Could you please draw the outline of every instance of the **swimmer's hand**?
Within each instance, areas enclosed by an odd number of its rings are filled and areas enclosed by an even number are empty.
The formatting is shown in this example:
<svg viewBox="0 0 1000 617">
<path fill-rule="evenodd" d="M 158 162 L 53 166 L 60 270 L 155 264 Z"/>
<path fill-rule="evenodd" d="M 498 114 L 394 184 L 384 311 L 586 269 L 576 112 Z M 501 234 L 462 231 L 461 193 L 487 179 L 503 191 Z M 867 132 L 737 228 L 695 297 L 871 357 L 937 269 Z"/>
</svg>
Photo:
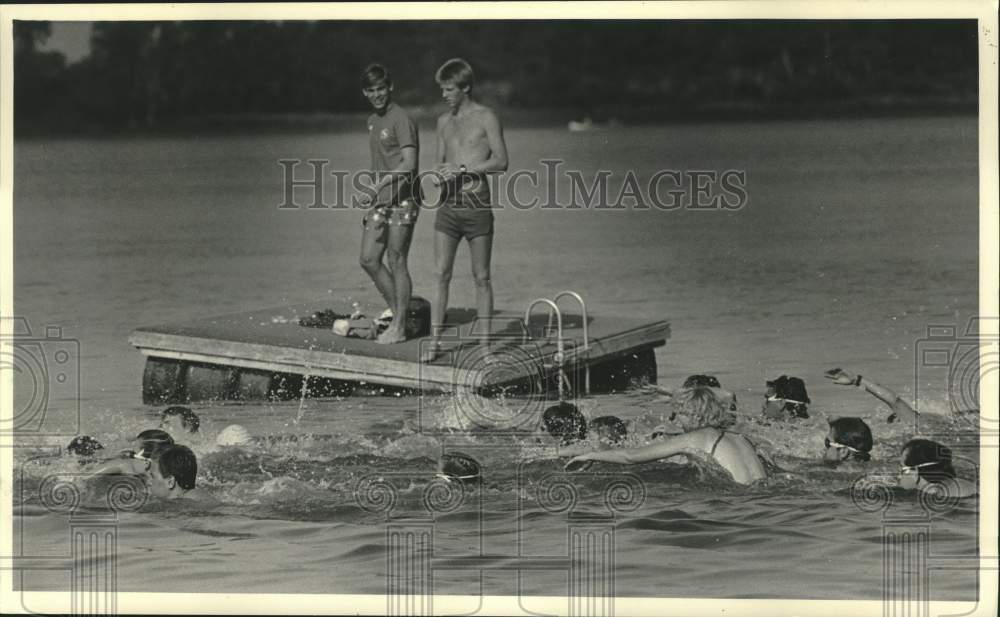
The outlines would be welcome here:
<svg viewBox="0 0 1000 617">
<path fill-rule="evenodd" d="M 832 380 L 836 385 L 854 385 L 856 380 L 856 376 L 848 371 L 840 368 L 834 368 L 825 372 L 824 376 L 827 378 Z"/>
</svg>

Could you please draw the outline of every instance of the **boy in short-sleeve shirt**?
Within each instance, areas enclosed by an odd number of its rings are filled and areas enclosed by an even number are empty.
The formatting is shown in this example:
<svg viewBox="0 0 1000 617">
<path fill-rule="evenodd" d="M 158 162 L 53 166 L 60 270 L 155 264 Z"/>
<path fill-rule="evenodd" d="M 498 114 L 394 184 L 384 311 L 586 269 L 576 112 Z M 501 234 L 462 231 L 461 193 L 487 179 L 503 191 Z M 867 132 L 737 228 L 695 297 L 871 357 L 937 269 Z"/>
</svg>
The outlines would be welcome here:
<svg viewBox="0 0 1000 617">
<path fill-rule="evenodd" d="M 374 109 L 367 122 L 371 163 L 371 178 L 373 183 L 361 196 L 362 205 L 371 207 L 363 221 L 364 228 L 360 260 L 361 265 L 371 278 L 389 307 L 381 317 L 392 317 L 390 325 L 376 340 L 383 345 L 405 341 L 405 322 L 412 291 L 412 285 L 407 265 L 407 258 L 413 231 L 419 211 L 419 190 L 414 186 L 419 154 L 419 136 L 417 127 L 405 110 L 391 101 L 392 83 L 388 71 L 382 65 L 372 64 L 362 74 L 363 93 Z M 387 256 L 388 268 L 382 261 L 383 254 Z"/>
<path fill-rule="evenodd" d="M 416 125 L 404 110 L 391 101 L 386 106 L 384 114 L 373 113 L 368 119 L 369 146 L 375 181 L 379 180 L 382 173 L 390 172 L 400 166 L 403 161 L 402 149 L 413 148 L 419 153 L 419 134 Z M 398 209 L 403 202 L 414 199 L 414 173 L 404 173 L 393 179 L 382 187 L 373 201 L 376 208 Z M 413 208 L 415 217 L 417 209 Z"/>
</svg>

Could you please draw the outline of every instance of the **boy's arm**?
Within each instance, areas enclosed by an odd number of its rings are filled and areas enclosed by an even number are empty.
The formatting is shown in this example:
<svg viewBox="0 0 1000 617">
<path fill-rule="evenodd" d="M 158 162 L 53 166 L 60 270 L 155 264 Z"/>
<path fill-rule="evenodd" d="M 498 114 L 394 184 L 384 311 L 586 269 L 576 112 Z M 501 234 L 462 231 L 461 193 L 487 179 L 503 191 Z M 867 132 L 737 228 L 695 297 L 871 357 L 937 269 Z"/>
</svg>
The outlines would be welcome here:
<svg viewBox="0 0 1000 617">
<path fill-rule="evenodd" d="M 377 195 L 385 186 L 399 181 L 404 175 L 414 173 L 417 168 L 418 152 L 416 146 L 409 146 L 401 149 L 402 159 L 399 165 L 387 173 L 381 175 L 380 179 L 372 186 L 373 193 Z"/>
<path fill-rule="evenodd" d="M 444 115 L 438 118 L 436 136 L 436 145 L 435 164 L 437 165 L 445 163 L 445 146 L 443 134 L 444 130 L 444 126 L 447 120 Z"/>
<path fill-rule="evenodd" d="M 484 121 L 484 127 L 490 149 L 490 157 L 485 161 L 468 166 L 466 172 L 477 174 L 496 172 L 505 172 L 508 168 L 508 155 L 502 128 L 499 119 L 496 114 L 491 111 L 486 111 Z"/>
</svg>

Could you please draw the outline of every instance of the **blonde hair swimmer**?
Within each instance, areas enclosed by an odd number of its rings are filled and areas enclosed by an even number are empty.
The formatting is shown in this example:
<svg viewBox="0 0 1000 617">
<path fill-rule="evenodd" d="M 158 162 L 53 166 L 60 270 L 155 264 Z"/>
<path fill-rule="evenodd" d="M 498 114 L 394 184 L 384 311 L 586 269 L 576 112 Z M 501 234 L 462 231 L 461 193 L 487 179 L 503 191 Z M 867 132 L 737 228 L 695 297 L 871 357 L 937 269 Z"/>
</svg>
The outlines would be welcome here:
<svg viewBox="0 0 1000 617">
<path fill-rule="evenodd" d="M 752 444 L 741 435 L 724 428 L 731 423 L 729 401 L 721 400 L 711 387 L 699 386 L 676 394 L 671 403 L 676 408 L 672 418 L 680 424 L 684 432 L 680 435 L 663 437 L 646 446 L 619 448 L 586 453 L 575 457 L 567 465 L 567 469 L 577 468 L 580 461 L 595 461 L 620 464 L 635 464 L 664 459 L 676 454 L 695 452 L 705 453 L 730 473 L 736 483 L 747 484 L 765 478 L 767 473 Z"/>
<path fill-rule="evenodd" d="M 234 424 L 226 427 L 220 432 L 216 438 L 216 444 L 221 447 L 238 446 L 248 446 L 252 441 L 252 437 L 248 430 L 241 425 Z"/>
</svg>

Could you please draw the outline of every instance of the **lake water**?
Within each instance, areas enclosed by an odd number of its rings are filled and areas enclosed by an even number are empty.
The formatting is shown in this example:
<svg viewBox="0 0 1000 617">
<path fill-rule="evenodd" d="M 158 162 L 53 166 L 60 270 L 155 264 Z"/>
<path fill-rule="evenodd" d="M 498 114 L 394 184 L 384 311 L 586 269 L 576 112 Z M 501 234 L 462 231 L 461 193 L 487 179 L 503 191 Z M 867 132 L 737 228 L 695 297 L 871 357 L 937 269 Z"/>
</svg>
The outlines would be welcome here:
<svg viewBox="0 0 1000 617">
<path fill-rule="evenodd" d="M 608 169 L 613 188 L 630 169 L 644 182 L 658 170 L 745 170 L 748 203 L 737 211 L 561 209 L 497 210 L 493 281 L 497 307 L 521 309 L 529 300 L 567 288 L 581 292 L 595 314 L 671 320 L 673 336 L 657 353 L 661 384 L 676 385 L 691 373 L 713 373 L 741 400 L 742 429 L 790 472 L 748 488 L 668 462 L 623 469 L 596 465 L 591 475 L 561 476 L 555 459 L 521 463 L 534 443 L 487 436 L 420 437 L 419 423 L 446 424 L 457 404 L 450 397 L 363 397 L 271 403 L 194 405 L 204 424 L 200 435 L 187 439 L 200 457 L 200 481 L 221 505 L 154 503 L 118 517 L 118 590 L 161 591 L 218 592 L 381 593 L 400 580 L 387 575 L 387 535 L 393 528 L 433 526 L 433 547 L 416 553 L 435 558 L 435 593 L 478 593 L 478 574 L 461 568 L 461 556 L 487 554 L 500 564 L 547 557 L 557 564 L 516 579 L 512 571 L 491 576 L 485 594 L 567 594 L 568 527 L 590 526 L 614 534 L 615 593 L 627 596 L 882 599 L 883 533 L 889 521 L 920 520 L 931 527 L 934 553 L 973 556 L 977 550 L 978 500 L 930 510 L 912 495 L 894 492 L 889 508 L 860 507 L 849 489 L 859 476 L 897 468 L 898 450 L 915 429 L 885 422 L 886 411 L 871 396 L 824 381 L 823 370 L 844 365 L 891 387 L 942 419 L 923 429 L 955 448 L 960 474 L 974 480 L 978 439 L 946 413 L 977 403 L 954 395 L 941 371 L 916 362 L 930 326 L 954 326 L 960 336 L 978 307 L 978 144 L 975 118 L 955 117 L 625 127 L 574 134 L 559 128 L 508 129 L 511 169 L 545 170 L 540 160 L 558 158 L 587 177 Z M 68 552 L 66 509 L 47 507 L 40 493 L 51 474 L 76 474 L 78 464 L 41 446 L 65 443 L 76 431 L 96 436 L 112 452 L 138 431 L 154 425 L 157 410 L 141 405 L 142 356 L 126 342 L 134 327 L 329 297 L 374 301 L 376 293 L 357 264 L 361 212 L 348 209 L 278 210 L 284 194 L 279 159 L 327 159 L 330 169 L 353 170 L 366 164 L 366 135 L 360 132 L 28 141 L 15 143 L 15 307 L 38 338 L 52 325 L 78 344 L 79 383 L 52 387 L 39 436 L 25 435 L 16 455 L 15 544 L 24 554 L 54 555 Z M 867 469 L 828 469 L 818 464 L 828 416 L 863 416 L 875 432 L 876 446 Z M 441 444 L 476 452 L 485 463 L 484 485 L 444 494 L 445 505 L 423 502 Z M 811 419 L 780 427 L 758 421 L 763 382 L 785 373 L 805 378 L 813 402 Z M 632 391 L 578 401 L 587 416 L 613 413 L 630 420 L 658 413 L 662 405 L 654 395 Z M 416 293 L 431 295 L 433 215 L 425 214 L 417 224 L 410 262 Z M 977 591 L 973 571 L 936 572 L 929 590 L 934 599 L 972 599 Z M 219 429 L 236 421 L 262 439 L 256 448 L 234 451 L 213 446 Z M 466 251 L 461 248 L 452 287 L 452 306 L 475 304 Z M 21 583 L 28 589 L 68 588 L 61 575 L 32 572 Z M 609 509 L 602 497 L 615 482 L 632 483 L 622 507 Z M 34 384 L 17 377 L 17 409 L 31 409 Z M 377 499 L 387 483 L 396 499 L 389 511 Z M 543 197 L 550 186 L 531 189 L 519 183 L 521 195 Z"/>
</svg>

